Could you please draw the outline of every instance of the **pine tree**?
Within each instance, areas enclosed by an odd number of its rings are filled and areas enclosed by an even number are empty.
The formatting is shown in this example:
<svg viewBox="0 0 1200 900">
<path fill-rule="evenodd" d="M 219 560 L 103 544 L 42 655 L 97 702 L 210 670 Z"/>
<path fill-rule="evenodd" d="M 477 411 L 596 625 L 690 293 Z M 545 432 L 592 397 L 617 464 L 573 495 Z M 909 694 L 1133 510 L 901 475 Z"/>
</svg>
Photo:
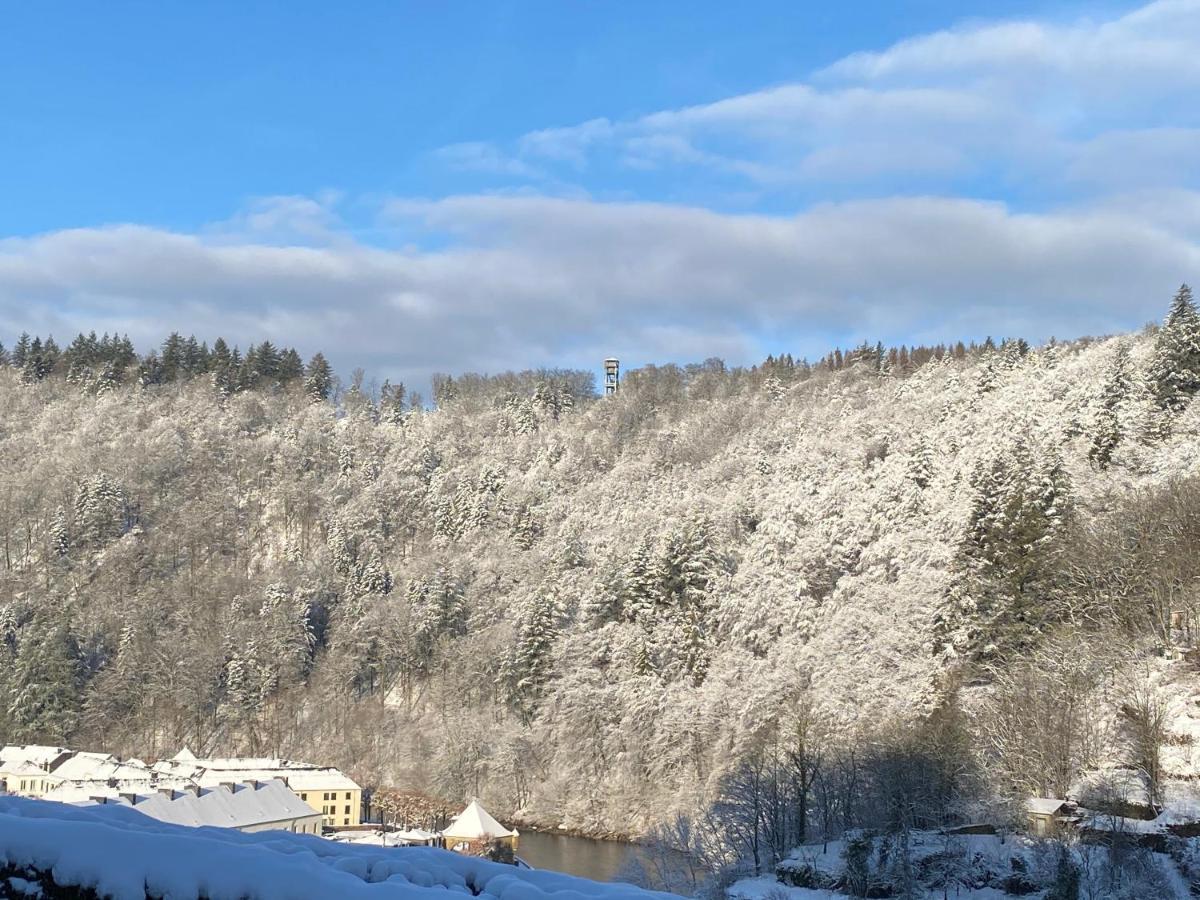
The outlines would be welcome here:
<svg viewBox="0 0 1200 900">
<path fill-rule="evenodd" d="M 125 507 L 123 495 L 118 485 L 103 472 L 82 481 L 77 490 L 74 509 L 75 521 L 81 543 L 92 546 L 100 546 L 120 534 L 123 528 Z"/>
<path fill-rule="evenodd" d="M 554 646 L 559 634 L 562 611 L 558 602 L 550 593 L 538 593 L 522 614 L 519 627 L 514 666 L 517 677 L 515 687 L 518 704 L 524 713 L 531 716 L 550 679 L 553 667 L 553 656 Z"/>
<path fill-rule="evenodd" d="M 83 675 L 78 645 L 66 622 L 53 613 L 38 614 L 20 630 L 18 649 L 11 674 L 8 717 L 17 728 L 13 738 L 31 742 L 38 741 L 65 743 L 74 730 L 79 720 Z"/>
<path fill-rule="evenodd" d="M 273 381 L 279 378 L 281 359 L 280 353 L 270 341 L 265 340 L 256 347 L 247 352 L 247 361 L 256 380 L 261 379 L 269 381 Z M 253 352 L 253 360 L 251 361 L 251 352 Z"/>
<path fill-rule="evenodd" d="M 646 629 L 651 628 L 656 618 L 658 603 L 658 591 L 654 582 L 653 567 L 654 546 L 650 535 L 644 535 L 626 563 L 621 576 L 621 594 L 618 606 L 627 620 L 640 623 Z"/>
<path fill-rule="evenodd" d="M 1089 459 L 1100 469 L 1106 469 L 1110 465 L 1113 454 L 1123 437 L 1120 411 L 1132 392 L 1133 378 L 1128 345 L 1121 343 L 1108 370 L 1102 392 L 1100 409 L 1097 416 L 1093 439 L 1089 452 Z"/>
<path fill-rule="evenodd" d="M 333 386 L 333 376 L 331 368 L 322 354 L 318 351 L 311 359 L 306 369 L 305 392 L 316 401 L 325 401 L 330 398 Z"/>
<path fill-rule="evenodd" d="M 60 504 L 56 510 L 55 514 L 50 526 L 51 545 L 55 554 L 60 557 L 65 557 L 70 551 L 70 541 L 65 510 Z"/>
<path fill-rule="evenodd" d="M 1052 596 L 1061 576 L 1062 539 L 1071 515 L 1070 485 L 1063 463 L 1053 451 L 1038 458 L 1023 441 L 1018 441 L 1012 451 L 976 473 L 974 481 L 975 497 L 959 553 L 959 563 L 964 579 L 962 587 L 971 599 L 970 610 L 977 622 L 976 652 L 994 656 L 1023 646 L 1055 617 Z"/>
<path fill-rule="evenodd" d="M 288 348 L 281 353 L 279 361 L 278 374 L 279 381 L 285 383 L 297 380 L 303 377 L 304 373 L 303 363 L 297 351 L 293 348 Z"/>
<path fill-rule="evenodd" d="M 12 351 L 10 360 L 11 364 L 14 368 L 23 370 L 25 366 L 31 343 L 30 335 L 24 331 L 19 337 Z"/>
<path fill-rule="evenodd" d="M 934 473 L 934 460 L 932 448 L 927 438 L 922 436 L 910 456 L 908 468 L 908 476 L 917 487 L 922 490 L 926 489 L 932 482 Z"/>
<path fill-rule="evenodd" d="M 169 382 L 177 380 L 183 372 L 185 367 L 185 342 L 181 334 L 177 332 L 172 332 L 163 343 L 159 357 L 163 382 Z"/>
<path fill-rule="evenodd" d="M 380 421 L 389 424 L 403 424 L 405 419 L 405 410 L 406 390 L 403 383 L 392 386 L 389 380 L 385 380 L 380 392 Z"/>
<path fill-rule="evenodd" d="M 1167 412 L 1180 412 L 1193 395 L 1200 391 L 1200 317 L 1190 289 L 1186 284 L 1181 286 L 1174 299 L 1165 322 L 1157 337 L 1150 375 L 1158 405 Z"/>
</svg>

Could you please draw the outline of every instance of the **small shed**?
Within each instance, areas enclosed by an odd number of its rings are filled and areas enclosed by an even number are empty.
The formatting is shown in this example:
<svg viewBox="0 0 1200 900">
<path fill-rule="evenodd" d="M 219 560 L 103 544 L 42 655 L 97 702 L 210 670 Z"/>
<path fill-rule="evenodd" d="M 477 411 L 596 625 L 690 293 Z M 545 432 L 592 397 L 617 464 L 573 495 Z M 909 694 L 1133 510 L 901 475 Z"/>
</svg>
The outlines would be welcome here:
<svg viewBox="0 0 1200 900">
<path fill-rule="evenodd" d="M 1038 836 L 1049 836 L 1059 831 L 1058 817 L 1067 805 L 1066 801 L 1055 798 L 1031 798 L 1026 801 L 1026 813 L 1031 833 Z"/>
<path fill-rule="evenodd" d="M 478 800 L 474 800 L 443 830 L 442 835 L 446 848 L 460 852 L 475 854 L 481 853 L 491 842 L 498 842 L 506 845 L 515 851 L 518 845 L 519 832 L 505 828 L 484 809 Z"/>
</svg>

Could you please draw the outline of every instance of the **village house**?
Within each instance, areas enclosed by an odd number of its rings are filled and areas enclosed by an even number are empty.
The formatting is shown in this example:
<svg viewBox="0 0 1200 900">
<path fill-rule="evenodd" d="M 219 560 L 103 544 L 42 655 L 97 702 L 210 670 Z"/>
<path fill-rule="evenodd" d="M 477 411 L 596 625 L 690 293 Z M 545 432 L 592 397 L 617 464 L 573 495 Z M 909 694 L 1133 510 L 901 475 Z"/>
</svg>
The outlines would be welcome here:
<svg viewBox="0 0 1200 900">
<path fill-rule="evenodd" d="M 97 786 L 113 785 L 132 786 L 140 790 L 151 790 L 158 786 L 158 775 L 140 760 L 122 761 L 110 754 L 70 750 L 65 748 L 32 745 L 28 746 L 6 746 L 0 750 L 0 779 L 5 781 L 9 792 L 29 797 L 50 799 L 52 794 L 62 789 L 73 787 L 84 790 Z"/>
<path fill-rule="evenodd" d="M 214 787 L 164 788 L 146 793 L 123 792 L 110 788 L 93 788 L 90 796 L 83 788 L 65 787 L 54 791 L 46 798 L 81 806 L 125 805 L 155 820 L 183 826 L 229 828 L 245 832 L 277 830 L 318 835 L 322 833 L 323 817 L 303 801 L 279 779 L 264 782 L 226 783 Z"/>
<path fill-rule="evenodd" d="M 359 827 L 362 816 L 362 788 L 338 769 L 278 758 L 198 758 L 185 748 L 172 759 L 158 762 L 151 768 L 157 773 L 185 779 L 202 787 L 214 787 L 224 782 L 267 781 L 276 778 L 281 780 L 315 811 L 322 815 L 325 827 L 333 829 Z"/>
<path fill-rule="evenodd" d="M 1030 798 L 1025 805 L 1030 834 L 1042 837 L 1048 837 L 1057 834 L 1061 829 L 1060 817 L 1068 805 L 1066 801 L 1053 798 Z"/>
<path fill-rule="evenodd" d="M 519 832 L 505 828 L 484 809 L 478 800 L 473 800 L 441 833 L 446 848 L 459 852 L 474 855 L 481 855 L 490 844 L 497 843 L 506 846 L 515 852 L 518 848 Z"/>
<path fill-rule="evenodd" d="M 8 745 L 0 748 L 0 781 L 5 781 L 8 792 L 19 795 L 38 798 L 62 782 L 63 778 L 56 773 L 62 764 L 73 756 L 74 752 L 65 748 L 36 745 Z"/>
</svg>

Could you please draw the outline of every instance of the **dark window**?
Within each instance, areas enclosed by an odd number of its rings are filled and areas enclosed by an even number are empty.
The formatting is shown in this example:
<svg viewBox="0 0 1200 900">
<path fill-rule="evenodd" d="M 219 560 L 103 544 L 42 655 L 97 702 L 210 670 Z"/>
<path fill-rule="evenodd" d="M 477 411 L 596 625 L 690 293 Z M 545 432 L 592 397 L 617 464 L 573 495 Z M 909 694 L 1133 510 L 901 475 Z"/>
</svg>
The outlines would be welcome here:
<svg viewBox="0 0 1200 900">
<path fill-rule="evenodd" d="M 349 816 L 350 812 L 350 807 L 351 806 L 347 805 L 344 811 L 345 815 Z"/>
</svg>

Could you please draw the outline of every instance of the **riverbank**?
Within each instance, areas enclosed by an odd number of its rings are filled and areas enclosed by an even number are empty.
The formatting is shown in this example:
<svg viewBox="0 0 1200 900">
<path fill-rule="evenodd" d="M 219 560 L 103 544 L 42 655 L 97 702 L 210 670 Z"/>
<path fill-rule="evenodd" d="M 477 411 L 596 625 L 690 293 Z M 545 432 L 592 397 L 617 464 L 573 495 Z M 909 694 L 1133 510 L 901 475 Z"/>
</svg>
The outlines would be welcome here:
<svg viewBox="0 0 1200 900">
<path fill-rule="evenodd" d="M 550 835 L 559 835 L 601 841 L 629 844 L 635 844 L 639 843 L 638 839 L 626 833 L 598 829 L 592 830 L 550 823 L 514 815 L 506 819 L 510 826 L 525 832 L 533 832 Z"/>
</svg>

